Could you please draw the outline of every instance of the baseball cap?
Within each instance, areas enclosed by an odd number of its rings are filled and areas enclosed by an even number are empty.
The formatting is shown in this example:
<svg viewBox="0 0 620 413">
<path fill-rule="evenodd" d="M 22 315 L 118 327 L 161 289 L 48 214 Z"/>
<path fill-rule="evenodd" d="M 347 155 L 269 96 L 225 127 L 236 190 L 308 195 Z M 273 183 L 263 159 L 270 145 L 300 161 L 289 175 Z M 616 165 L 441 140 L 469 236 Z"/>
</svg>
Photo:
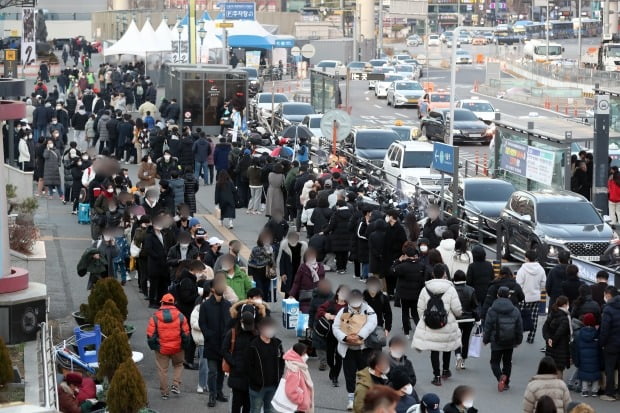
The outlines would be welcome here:
<svg viewBox="0 0 620 413">
<path fill-rule="evenodd" d="M 211 245 L 220 245 L 224 243 L 224 241 L 220 239 L 219 238 L 214 236 L 215 237 L 211 237 L 206 241 Z"/>
<path fill-rule="evenodd" d="M 427 413 L 441 413 L 440 406 L 439 408 L 440 403 L 440 399 L 439 398 L 436 394 L 432 393 L 427 393 L 422 397 L 421 404 L 423 404 Z"/>
<path fill-rule="evenodd" d="M 172 294 L 168 293 L 162 297 L 161 303 L 164 304 L 169 304 L 174 305 L 175 301 L 174 297 Z"/>
<path fill-rule="evenodd" d="M 198 228 L 196 231 L 195 236 L 198 237 L 203 237 L 203 238 L 207 235 L 207 231 L 206 230 L 202 228 Z"/>
<path fill-rule="evenodd" d="M 201 224 L 198 218 L 192 217 L 189 221 L 188 226 L 189 224 L 189 228 L 193 228 L 194 226 L 199 225 Z"/>
</svg>

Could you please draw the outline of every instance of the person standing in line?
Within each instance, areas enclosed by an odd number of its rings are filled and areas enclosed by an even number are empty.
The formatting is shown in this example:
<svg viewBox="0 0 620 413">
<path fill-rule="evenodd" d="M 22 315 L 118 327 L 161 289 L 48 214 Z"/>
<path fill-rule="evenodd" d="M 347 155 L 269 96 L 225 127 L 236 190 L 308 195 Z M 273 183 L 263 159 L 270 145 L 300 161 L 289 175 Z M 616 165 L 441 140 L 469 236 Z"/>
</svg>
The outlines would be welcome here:
<svg viewBox="0 0 620 413">
<path fill-rule="evenodd" d="M 170 280 L 169 276 L 169 272 L 166 259 L 169 248 L 166 244 L 166 240 L 162 232 L 163 228 L 163 218 L 157 217 L 153 220 L 153 224 L 146 229 L 146 233 L 142 248 L 146 252 L 147 258 L 147 270 L 149 285 L 149 289 L 148 294 L 150 303 L 149 308 L 158 308 L 157 303 L 165 293 Z"/>
<path fill-rule="evenodd" d="M 298 270 L 301 264 L 303 263 L 305 254 L 308 248 L 307 242 L 299 240 L 299 233 L 292 231 L 290 231 L 285 239 L 282 240 L 279 247 L 275 264 L 276 273 L 281 279 L 281 290 L 288 296 L 294 282 Z"/>
<path fill-rule="evenodd" d="M 176 394 L 180 394 L 181 379 L 183 370 L 184 353 L 183 348 L 184 344 L 190 338 L 190 334 L 188 321 L 183 315 L 175 306 L 175 300 L 172 294 L 165 294 L 161 300 L 161 306 L 149 320 L 146 334 L 149 348 L 155 352 L 156 364 L 158 370 L 160 393 L 163 400 L 167 400 L 170 393 Z M 168 367 L 170 362 L 172 362 L 173 368 L 173 381 L 170 387 L 168 385 Z"/>
<path fill-rule="evenodd" d="M 565 382 L 558 375 L 558 370 L 553 358 L 546 356 L 540 362 L 538 367 L 537 374 L 532 377 L 526 387 L 523 399 L 523 413 L 534 413 L 536 405 L 542 396 L 548 396 L 552 398 L 558 413 L 569 413 L 568 406 L 571 401 L 570 392 Z"/>
<path fill-rule="evenodd" d="M 263 187 L 261 181 L 261 172 L 260 159 L 253 157 L 250 162 L 250 165 L 246 173 L 249 184 L 250 194 L 250 199 L 246 213 L 251 214 L 260 214 L 260 207 L 261 203 L 262 191 Z"/>
<path fill-rule="evenodd" d="M 385 239 L 383 255 L 384 255 L 384 264 L 388 267 L 391 265 L 402 256 L 403 245 L 407 240 L 406 232 L 403 226 L 399 221 L 399 211 L 392 209 L 387 211 L 385 219 L 386 219 L 387 227 L 385 235 Z M 390 298 L 394 298 L 397 279 L 391 273 L 387 272 L 385 274 L 385 290 Z"/>
<path fill-rule="evenodd" d="M 613 286 L 608 286 L 605 290 L 604 298 L 606 303 L 603 309 L 601 321 L 599 340 L 603 353 L 605 368 L 606 383 L 605 394 L 601 396 L 601 400 L 610 401 L 616 400 L 614 392 L 618 383 L 615 379 L 616 372 L 620 372 L 620 296 L 617 289 Z"/>
<path fill-rule="evenodd" d="M 330 218 L 329 223 L 323 231 L 329 238 L 331 246 L 331 252 L 334 252 L 336 256 L 336 270 L 338 274 L 344 274 L 346 271 L 347 259 L 350 248 L 349 222 L 353 214 L 347 205 L 345 199 L 339 199 L 336 204 L 336 209 Z"/>
<path fill-rule="evenodd" d="M 376 277 L 372 276 L 366 280 L 366 288 L 363 293 L 364 300 L 375 312 L 377 319 L 377 327 L 383 327 L 387 336 L 392 329 L 392 322 L 393 316 L 388 295 L 382 291 L 381 280 Z"/>
<path fill-rule="evenodd" d="M 316 350 L 319 360 L 319 371 L 325 371 L 327 368 L 327 362 L 325 336 L 330 334 L 330 329 L 324 334 L 316 334 L 314 327 L 316 325 L 317 319 L 316 314 L 321 305 L 327 302 L 333 302 L 334 296 L 331 283 L 327 278 L 319 281 L 317 288 L 314 289 L 308 313 L 308 325 L 312 332 L 312 347 Z"/>
<path fill-rule="evenodd" d="M 276 327 L 276 321 L 269 317 L 265 317 L 260 320 L 258 324 L 259 336 L 252 341 L 247 352 L 246 369 L 246 375 L 249 379 L 250 413 L 261 413 L 261 408 L 263 413 L 274 413 L 271 403 L 284 370 L 283 348 L 281 340 L 275 337 Z"/>
<path fill-rule="evenodd" d="M 562 249 L 558 252 L 558 263 L 550 271 L 547 277 L 545 289 L 549 298 L 549 307 L 553 304 L 558 297 L 563 294 L 563 284 L 566 280 L 566 273 L 570 258 L 570 252 Z"/>
<path fill-rule="evenodd" d="M 585 284 L 579 277 L 579 270 L 577 266 L 571 264 L 567 266 L 566 273 L 566 278 L 562 284 L 562 294 L 568 298 L 569 302 L 569 306 L 572 311 L 574 306 L 574 302 L 579 296 L 579 288 Z"/>
<path fill-rule="evenodd" d="M 491 358 L 490 362 L 492 371 L 498 382 L 498 391 L 501 392 L 509 388 L 512 366 L 512 357 L 514 349 L 521 344 L 523 338 L 522 321 L 520 312 L 510 299 L 510 291 L 508 287 L 502 285 L 497 292 L 497 298 L 490 307 L 484 322 L 484 330 L 483 343 L 486 345 L 491 343 Z"/>
<path fill-rule="evenodd" d="M 207 360 L 204 356 L 204 336 L 200 328 L 199 321 L 199 316 L 201 304 L 210 296 L 210 290 L 207 288 L 202 288 L 202 295 L 197 298 L 195 306 L 191 314 L 190 321 L 191 335 L 196 348 L 197 353 L 199 357 L 198 370 L 198 378 L 197 393 L 201 394 L 204 393 L 207 388 L 208 382 L 208 364 Z"/>
<path fill-rule="evenodd" d="M 562 372 L 570 367 L 570 345 L 573 336 L 572 325 L 569 309 L 568 297 L 560 296 L 556 300 L 543 326 L 543 334 L 546 344 L 546 355 L 554 359 L 558 372 L 561 378 Z"/>
<path fill-rule="evenodd" d="M 290 296 L 295 298 L 299 303 L 299 311 L 307 315 L 310 308 L 310 304 L 314 293 L 314 289 L 317 287 L 319 282 L 325 278 L 325 270 L 322 263 L 317 262 L 316 253 L 315 249 L 309 248 L 305 253 L 303 259 L 304 262 L 298 267 L 290 291 Z"/>
<path fill-rule="evenodd" d="M 204 339 L 204 356 L 207 360 L 208 366 L 209 407 L 215 407 L 217 401 L 227 403 L 228 399 L 223 392 L 224 373 L 222 369 L 223 350 L 222 345 L 231 319 L 230 315 L 231 303 L 226 300 L 223 296 L 227 286 L 224 273 L 218 272 L 213 279 L 211 287 L 211 296 L 201 304 L 199 316 L 199 323 Z"/>
<path fill-rule="evenodd" d="M 526 310 L 530 311 L 532 327 L 528 334 L 527 343 L 532 344 L 535 338 L 537 328 L 539 307 L 542 290 L 546 287 L 546 274 L 544 268 L 537 261 L 537 250 L 528 250 L 525 254 L 526 261 L 517 272 L 516 281 L 521 287 L 525 296 L 525 299 L 521 306 L 521 311 Z"/>
<path fill-rule="evenodd" d="M 611 223 L 615 225 L 620 222 L 620 172 L 615 172 L 609 180 L 607 184 L 608 188 L 609 211 L 609 215 L 611 219 Z"/>
<path fill-rule="evenodd" d="M 315 319 L 318 320 L 323 317 L 330 322 L 330 331 L 326 334 L 325 341 L 326 350 L 325 348 L 327 364 L 329 368 L 329 376 L 333 387 L 339 387 L 338 380 L 342 366 L 342 358 L 337 350 L 338 342 L 333 333 L 333 326 L 336 316 L 342 308 L 346 307 L 350 291 L 349 287 L 345 285 L 340 285 L 337 289 L 333 299 L 326 302 L 321 305 L 316 312 Z"/>
<path fill-rule="evenodd" d="M 43 152 L 44 165 L 43 174 L 44 182 L 48 189 L 48 198 L 53 200 L 53 192 L 55 188 L 60 200 L 63 196 L 63 192 L 61 186 L 60 168 L 61 162 L 61 157 L 57 148 L 55 148 L 53 139 L 49 138 L 46 143 L 46 148 Z"/>
<path fill-rule="evenodd" d="M 582 382 L 581 391 L 582 397 L 597 396 L 599 389 L 599 382 L 601 378 L 601 365 L 603 360 L 599 343 L 599 332 L 596 327 L 597 323 L 596 317 L 591 313 L 585 313 L 582 318 L 583 326 L 575 333 L 573 359 L 574 364 L 578 368 L 577 377 Z"/>
<path fill-rule="evenodd" d="M 425 282 L 425 288 L 421 291 L 417 306 L 418 315 L 420 319 L 413 336 L 412 347 L 422 351 L 431 350 L 431 361 L 434 377 L 431 383 L 437 386 L 441 386 L 443 380 L 452 376 L 449 368 L 451 352 L 455 350 L 461 346 L 461 335 L 456 318 L 462 315 L 462 309 L 458 294 L 451 281 L 446 278 L 446 272 L 444 264 L 436 264 L 433 268 L 433 279 Z M 440 363 L 439 356 L 443 352 L 443 370 L 440 370 Z"/>
<path fill-rule="evenodd" d="M 461 385 L 456 387 L 453 393 L 451 403 L 444 406 L 443 413 L 477 413 L 479 410 L 473 407 L 475 393 L 473 388 L 469 386 L 465 385 Z"/>
<path fill-rule="evenodd" d="M 236 216 L 235 194 L 236 189 L 227 171 L 225 169 L 218 172 L 217 182 L 215 190 L 215 199 L 214 197 L 215 204 L 220 208 L 220 225 L 225 226 L 225 220 L 228 220 L 228 228 L 233 230 L 233 221 Z"/>
<path fill-rule="evenodd" d="M 204 185 L 206 186 L 209 181 L 208 159 L 212 154 L 212 150 L 211 146 L 204 133 L 205 132 L 201 132 L 198 139 L 193 144 L 192 149 L 194 156 L 194 168 L 193 170 L 196 180 L 198 180 L 202 174 Z"/>
<path fill-rule="evenodd" d="M 413 319 L 414 325 L 418 325 L 419 319 L 417 312 L 417 304 L 421 290 L 424 288 L 425 278 L 425 269 L 419 260 L 419 255 L 414 242 L 406 241 L 402 248 L 402 255 L 392 266 L 391 271 L 396 279 L 396 294 L 400 300 L 403 330 L 404 334 L 409 338 L 411 330 L 411 326 L 410 319 Z"/>
<path fill-rule="evenodd" d="M 365 347 L 364 340 L 374 331 L 377 326 L 377 316 L 373 308 L 364 301 L 362 292 L 356 289 L 350 292 L 348 300 L 348 305 L 340 310 L 335 317 L 332 332 L 338 343 L 337 351 L 343 359 L 344 372 L 348 397 L 347 410 L 352 410 L 353 406 L 355 387 L 356 384 L 355 379 L 356 372 L 367 366 L 367 362 L 364 351 Z"/>
<path fill-rule="evenodd" d="M 480 319 L 478 315 L 478 304 L 474 288 L 470 286 L 466 285 L 466 275 L 461 269 L 455 271 L 453 280 L 462 308 L 462 312 L 461 316 L 457 318 L 458 325 L 461 332 L 461 340 L 462 346 L 455 350 L 456 364 L 456 369 L 465 370 L 465 361 L 468 357 L 470 336 L 475 323 L 478 323 Z"/>
<path fill-rule="evenodd" d="M 271 285 L 273 276 L 275 276 L 275 270 L 274 268 L 275 262 L 273 254 L 272 240 L 273 238 L 271 232 L 267 230 L 262 230 L 257 240 L 256 246 L 252 248 L 248 263 L 248 272 L 255 282 L 257 287 L 262 291 L 264 298 L 269 302 L 271 298 Z"/>
<path fill-rule="evenodd" d="M 596 275 L 596 283 L 591 286 L 592 295 L 592 299 L 598 303 L 601 308 L 605 305 L 605 301 L 604 297 L 605 295 L 605 291 L 608 286 L 609 274 L 603 270 L 599 270 Z"/>
</svg>

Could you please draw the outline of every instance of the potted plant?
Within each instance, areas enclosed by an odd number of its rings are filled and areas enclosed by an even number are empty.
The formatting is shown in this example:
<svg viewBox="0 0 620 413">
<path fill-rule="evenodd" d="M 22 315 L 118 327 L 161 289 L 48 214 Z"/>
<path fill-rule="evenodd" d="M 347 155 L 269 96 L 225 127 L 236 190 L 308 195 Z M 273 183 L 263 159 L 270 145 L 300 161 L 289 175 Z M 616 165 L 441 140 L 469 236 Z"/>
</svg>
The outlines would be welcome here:
<svg viewBox="0 0 620 413">
<path fill-rule="evenodd" d="M 129 358 L 121 363 L 113 377 L 110 383 L 110 387 L 107 396 L 107 407 L 110 413 L 138 413 L 147 406 L 147 395 L 145 382 L 139 370 L 131 358 Z"/>
<path fill-rule="evenodd" d="M 99 366 L 97 371 L 97 375 L 99 379 L 107 378 L 108 380 L 112 380 L 121 364 L 128 359 L 131 361 L 132 353 L 127 336 L 122 329 L 117 328 L 104 340 L 103 340 L 99 350 Z"/>
<path fill-rule="evenodd" d="M 86 316 L 90 324 L 94 324 L 94 319 L 96 315 L 104 306 L 106 301 L 109 299 L 113 301 L 122 315 L 122 322 L 126 320 L 128 313 L 127 307 L 128 303 L 127 297 L 120 283 L 114 278 L 109 277 L 99 280 L 93 287 L 89 295 Z"/>
<path fill-rule="evenodd" d="M 19 380 L 19 374 L 13 367 L 13 362 L 11 359 L 8 348 L 0 336 L 0 403 L 17 402 L 25 402 L 25 384 Z"/>
</svg>

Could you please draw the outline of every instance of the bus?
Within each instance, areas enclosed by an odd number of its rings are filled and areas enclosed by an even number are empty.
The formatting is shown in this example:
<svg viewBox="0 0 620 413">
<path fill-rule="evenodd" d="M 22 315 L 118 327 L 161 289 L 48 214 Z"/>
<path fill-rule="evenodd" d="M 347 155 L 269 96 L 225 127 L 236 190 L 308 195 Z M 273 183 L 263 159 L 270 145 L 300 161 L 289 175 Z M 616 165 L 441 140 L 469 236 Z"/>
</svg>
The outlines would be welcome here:
<svg viewBox="0 0 620 413">
<path fill-rule="evenodd" d="M 597 37 L 601 36 L 602 32 L 602 22 L 597 19 L 586 18 L 582 17 L 581 19 L 577 18 L 573 18 L 572 20 L 574 32 L 577 33 L 581 28 L 581 37 Z"/>
<path fill-rule="evenodd" d="M 514 33 L 512 27 L 505 25 L 498 26 L 494 31 L 494 42 L 498 45 L 510 45 L 515 44 L 520 42 L 522 38 L 517 34 Z"/>
<path fill-rule="evenodd" d="M 533 24 L 526 26 L 526 38 L 527 40 L 538 39 L 542 39 L 546 37 L 545 28 L 545 24 L 543 23 L 533 23 Z"/>
<path fill-rule="evenodd" d="M 566 21 L 550 20 L 548 25 L 549 33 L 549 37 L 555 39 L 566 39 L 575 37 L 575 33 L 572 21 Z"/>
</svg>

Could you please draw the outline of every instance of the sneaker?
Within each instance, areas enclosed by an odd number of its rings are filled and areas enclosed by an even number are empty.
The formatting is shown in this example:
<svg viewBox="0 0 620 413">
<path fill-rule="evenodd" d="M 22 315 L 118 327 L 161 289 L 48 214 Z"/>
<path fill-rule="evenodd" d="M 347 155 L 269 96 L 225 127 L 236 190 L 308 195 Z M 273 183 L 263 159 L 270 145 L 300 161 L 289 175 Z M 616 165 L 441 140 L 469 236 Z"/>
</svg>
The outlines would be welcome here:
<svg viewBox="0 0 620 413">
<path fill-rule="evenodd" d="M 410 339 L 410 334 L 408 333 L 409 334 L 405 334 L 406 339 Z"/>
<path fill-rule="evenodd" d="M 339 387 L 339 384 L 338 379 L 332 379 L 331 382 L 332 382 L 332 386 L 335 387 Z"/>
<path fill-rule="evenodd" d="M 456 359 L 456 369 L 459 370 L 463 367 L 460 366 L 463 364 L 463 360 L 460 354 L 459 354 Z"/>
<path fill-rule="evenodd" d="M 170 391 L 174 394 L 178 394 L 176 395 L 180 394 L 180 390 L 178 386 L 176 385 L 172 385 Z"/>
<path fill-rule="evenodd" d="M 465 363 L 463 358 L 462 360 L 461 358 L 459 367 L 461 370 L 465 370 L 466 368 Z"/>
<path fill-rule="evenodd" d="M 605 394 L 600 396 L 600 400 L 607 401 L 615 401 L 617 400 L 615 396 L 610 396 Z"/>
<path fill-rule="evenodd" d="M 126 277 L 126 281 L 131 281 L 132 279 L 132 277 L 128 274 Z"/>
<path fill-rule="evenodd" d="M 161 396 L 162 400 L 168 400 L 169 396 L 168 394 L 162 394 Z"/>
<path fill-rule="evenodd" d="M 506 375 L 502 375 L 499 380 L 498 383 L 498 392 L 503 392 L 506 388 L 507 377 Z"/>
<path fill-rule="evenodd" d="M 431 383 L 436 386 L 440 386 L 442 385 L 441 378 L 440 376 L 435 376 Z"/>
<path fill-rule="evenodd" d="M 544 347 L 540 348 L 540 352 L 541 352 L 545 353 L 546 351 L 546 346 L 542 346 Z"/>
<path fill-rule="evenodd" d="M 348 411 L 352 411 L 353 409 L 353 400 L 349 400 L 347 403 L 347 405 L 346 410 Z"/>
<path fill-rule="evenodd" d="M 450 370 L 443 370 L 442 374 L 442 378 L 446 379 L 451 377 L 452 375 Z"/>
<path fill-rule="evenodd" d="M 582 397 L 589 397 L 589 392 L 587 391 L 582 391 L 581 394 Z"/>
<path fill-rule="evenodd" d="M 71 214 L 73 215 L 77 215 L 77 211 L 72 211 Z"/>
<path fill-rule="evenodd" d="M 200 394 L 204 393 L 204 388 L 199 385 L 197 387 L 197 393 L 201 393 Z"/>
</svg>

